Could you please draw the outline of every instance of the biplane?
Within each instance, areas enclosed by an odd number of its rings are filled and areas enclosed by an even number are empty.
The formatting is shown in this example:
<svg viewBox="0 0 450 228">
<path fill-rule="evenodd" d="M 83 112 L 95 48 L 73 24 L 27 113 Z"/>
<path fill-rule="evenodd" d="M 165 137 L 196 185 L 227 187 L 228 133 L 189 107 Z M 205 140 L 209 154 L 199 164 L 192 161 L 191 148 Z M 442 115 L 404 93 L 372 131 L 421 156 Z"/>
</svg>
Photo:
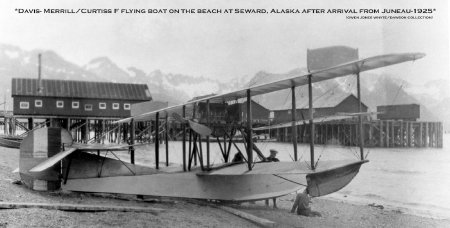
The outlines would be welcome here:
<svg viewBox="0 0 450 228">
<path fill-rule="evenodd" d="M 360 86 L 359 80 L 361 72 L 405 62 L 419 59 L 425 56 L 421 52 L 383 55 L 351 61 L 318 70 L 313 70 L 309 73 L 246 88 L 218 95 L 214 95 L 120 120 L 116 124 L 130 123 L 133 135 L 135 123 L 143 121 L 153 121 L 159 130 L 160 119 L 166 119 L 170 117 L 181 124 L 183 165 L 179 167 L 160 167 L 159 157 L 160 137 L 158 131 L 154 136 L 155 167 L 151 167 L 134 164 L 133 138 L 129 145 L 117 146 L 74 144 L 70 133 L 61 128 L 43 128 L 30 132 L 19 147 L 21 156 L 19 171 L 23 182 L 28 186 L 37 190 L 56 189 L 60 187 L 66 190 L 81 192 L 108 193 L 203 199 L 225 201 L 251 201 L 279 197 L 299 190 L 306 187 L 310 195 L 316 197 L 336 192 L 348 184 L 357 174 L 364 163 L 369 162 L 364 158 L 363 143 L 360 136 L 360 160 L 324 161 L 317 163 L 314 154 L 314 125 L 312 91 L 312 83 L 350 75 L 356 75 L 359 102 L 361 103 Z M 297 154 L 297 142 L 293 139 L 294 162 L 267 162 L 263 154 L 253 142 L 252 107 L 251 97 L 286 89 L 292 89 L 292 116 L 293 138 L 296 139 L 295 122 L 296 99 L 294 89 L 299 86 L 308 86 L 310 141 L 310 162 L 299 162 Z M 244 139 L 245 150 L 241 151 L 235 147 L 244 157 L 244 162 L 229 162 L 230 149 L 234 148 L 233 136 L 239 131 Z M 224 163 L 212 165 L 210 159 L 210 144 L 215 137 L 219 143 Z M 101 154 L 112 153 L 121 150 L 130 150 L 131 162 L 108 158 Z M 238 100 L 244 101 L 247 115 L 243 116 L 232 116 L 233 112 L 237 107 L 229 103 Z M 360 131 L 362 135 L 362 115 L 359 115 Z M 211 118 L 211 109 L 214 105 L 215 118 Z M 198 160 L 200 165 L 193 165 L 193 160 Z"/>
</svg>

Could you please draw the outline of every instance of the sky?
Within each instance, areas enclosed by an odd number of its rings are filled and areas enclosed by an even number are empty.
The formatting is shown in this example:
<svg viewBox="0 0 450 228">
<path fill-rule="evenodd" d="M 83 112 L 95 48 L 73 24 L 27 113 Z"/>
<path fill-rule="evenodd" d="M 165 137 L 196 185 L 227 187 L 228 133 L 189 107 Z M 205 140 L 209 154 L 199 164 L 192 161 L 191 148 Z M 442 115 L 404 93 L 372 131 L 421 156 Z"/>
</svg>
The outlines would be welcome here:
<svg viewBox="0 0 450 228">
<path fill-rule="evenodd" d="M 449 8 L 446 0 L 343 0 L 339 1 L 327 0 L 290 1 L 286 0 L 269 1 L 213 0 L 148 0 L 132 0 L 126 1 L 104 0 L 70 0 L 66 1 L 52 0 L 1 0 L 0 5 L 0 43 L 15 45 L 27 50 L 40 49 L 49 49 L 55 51 L 67 60 L 82 66 L 97 57 L 106 56 L 123 68 L 134 66 L 148 72 L 158 69 L 166 73 L 179 73 L 194 76 L 201 76 L 226 81 L 234 77 L 252 76 L 259 71 L 274 73 L 284 73 L 294 69 L 306 66 L 306 50 L 328 46 L 343 45 L 358 48 L 360 58 L 383 54 L 409 52 L 424 52 L 426 57 L 411 64 L 394 66 L 384 69 L 389 73 L 415 84 L 425 83 L 429 81 L 449 78 Z M 303 14 L 190 14 L 150 13 L 85 14 L 36 14 L 18 13 L 15 9 L 198 9 L 318 9 L 368 9 L 437 9 L 430 14 L 434 19 L 377 20 L 373 19 L 347 19 L 346 16 L 374 16 L 378 14 L 317 14 L 313 13 Z"/>
</svg>

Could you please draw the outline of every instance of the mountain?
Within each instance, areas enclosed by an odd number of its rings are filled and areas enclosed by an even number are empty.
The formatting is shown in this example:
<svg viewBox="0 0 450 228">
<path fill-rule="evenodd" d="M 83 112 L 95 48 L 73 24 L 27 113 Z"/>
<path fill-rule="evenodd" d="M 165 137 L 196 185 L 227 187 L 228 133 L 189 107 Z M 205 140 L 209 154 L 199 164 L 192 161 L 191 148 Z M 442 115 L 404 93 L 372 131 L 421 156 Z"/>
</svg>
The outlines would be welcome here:
<svg viewBox="0 0 450 228">
<path fill-rule="evenodd" d="M 244 84 L 241 78 L 235 78 L 226 83 L 203 77 L 197 77 L 180 74 L 163 73 L 160 69 L 149 73 L 135 67 L 121 68 L 107 57 L 98 57 L 81 66 L 71 63 L 53 51 L 49 50 L 38 50 L 26 51 L 16 46 L 4 44 L 0 44 L 0 73 L 3 82 L 0 85 L 0 90 L 7 98 L 9 103 L 11 103 L 11 80 L 13 77 L 18 78 L 38 78 L 38 54 L 42 54 L 41 63 L 42 68 L 41 73 L 42 78 L 49 79 L 81 80 L 88 81 L 103 81 L 127 83 L 144 83 L 148 85 L 154 100 L 168 101 L 170 106 L 172 105 L 184 102 L 195 96 L 210 93 L 223 93 L 239 87 Z"/>
<path fill-rule="evenodd" d="M 376 107 L 382 105 L 411 104 L 420 104 L 421 108 L 421 113 L 420 120 L 425 121 L 444 121 L 450 123 L 450 97 L 441 101 L 436 100 L 432 97 L 423 95 L 426 99 L 426 102 L 416 94 L 409 91 L 413 86 L 406 82 L 391 75 L 376 75 L 369 73 L 364 73 L 361 77 L 361 87 L 362 101 L 368 106 L 370 111 L 376 111 Z M 334 94 L 350 93 L 357 94 L 356 87 L 356 77 L 349 76 L 320 82 L 313 84 L 313 101 L 321 96 L 328 94 Z M 275 109 L 291 105 L 291 90 L 287 89 L 254 97 L 254 100 L 269 109 Z M 250 80 L 248 85 L 257 85 L 276 80 L 286 79 L 297 75 L 301 75 L 307 72 L 305 68 L 302 69 L 298 68 L 283 74 L 273 74 L 265 72 L 259 72 Z M 301 86 L 296 88 L 296 99 L 308 99 L 308 90 L 307 86 Z M 300 108 L 308 108 L 306 107 L 297 107 Z"/>
<path fill-rule="evenodd" d="M 38 50 L 26 51 L 16 46 L 0 44 L 0 74 L 3 81 L 0 85 L 0 90 L 8 99 L 8 103 L 11 103 L 11 78 L 15 77 L 32 78 L 37 78 L 38 72 L 38 54 L 42 53 L 42 77 L 48 79 L 84 80 L 89 81 L 103 81 L 129 83 L 144 83 L 148 85 L 154 100 L 168 101 L 171 106 L 201 95 L 215 93 L 223 93 L 245 87 L 266 83 L 304 74 L 308 71 L 304 68 L 297 68 L 282 74 L 275 74 L 261 71 L 250 77 L 235 77 L 226 82 L 223 82 L 206 77 L 198 77 L 181 74 L 165 73 L 160 70 L 155 70 L 148 73 L 141 69 L 131 66 L 124 70 L 107 57 L 98 57 L 81 66 L 72 63 L 51 50 Z M 361 90 L 363 101 L 371 111 L 376 111 L 376 106 L 380 105 L 401 104 L 408 104 L 413 103 L 421 105 L 421 120 L 433 121 L 442 120 L 450 123 L 450 91 L 449 82 L 443 79 L 429 82 L 423 85 L 413 85 L 392 75 L 374 75 L 370 73 L 364 73 L 361 78 Z M 321 82 L 313 84 L 313 94 L 315 98 L 331 93 L 356 93 L 356 78 L 350 76 Z M 254 100 L 269 109 L 275 109 L 291 102 L 290 89 L 254 97 Z M 307 99 L 308 95 L 307 85 L 295 88 L 297 99 Z"/>
<path fill-rule="evenodd" d="M 42 65 L 41 74 L 42 78 L 51 79 L 81 80 L 92 81 L 98 81 L 102 79 L 95 74 L 85 70 L 78 66 L 66 60 L 51 50 L 40 50 L 26 51 L 16 46 L 4 44 L 0 44 L 0 73 L 2 81 L 0 84 L 0 91 L 5 97 L 8 104 L 12 104 L 11 91 L 11 82 L 13 77 L 18 78 L 38 78 L 38 53 L 43 54 L 41 59 Z M 12 107 L 7 107 L 8 109 L 12 109 Z"/>
</svg>

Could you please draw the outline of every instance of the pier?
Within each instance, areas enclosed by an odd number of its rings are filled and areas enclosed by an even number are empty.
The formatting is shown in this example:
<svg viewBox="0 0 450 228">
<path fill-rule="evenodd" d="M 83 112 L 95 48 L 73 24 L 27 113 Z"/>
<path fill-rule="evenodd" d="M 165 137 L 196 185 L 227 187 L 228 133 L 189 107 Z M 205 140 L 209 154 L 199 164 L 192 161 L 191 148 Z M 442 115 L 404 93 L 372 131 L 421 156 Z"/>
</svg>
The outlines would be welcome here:
<svg viewBox="0 0 450 228">
<path fill-rule="evenodd" d="M 443 127 L 442 122 L 433 122 L 390 120 L 372 120 L 363 122 L 364 140 L 365 147 L 426 147 L 443 148 Z M 359 130 L 357 117 L 351 119 L 333 120 L 325 122 L 315 122 L 315 144 L 332 145 L 357 146 L 359 141 Z M 274 138 L 279 142 L 292 142 L 292 126 L 274 126 L 270 130 L 269 126 L 256 132 L 259 133 L 270 133 L 270 138 Z M 309 143 L 310 135 L 310 127 L 308 123 L 296 125 L 297 133 L 297 143 Z"/>
</svg>

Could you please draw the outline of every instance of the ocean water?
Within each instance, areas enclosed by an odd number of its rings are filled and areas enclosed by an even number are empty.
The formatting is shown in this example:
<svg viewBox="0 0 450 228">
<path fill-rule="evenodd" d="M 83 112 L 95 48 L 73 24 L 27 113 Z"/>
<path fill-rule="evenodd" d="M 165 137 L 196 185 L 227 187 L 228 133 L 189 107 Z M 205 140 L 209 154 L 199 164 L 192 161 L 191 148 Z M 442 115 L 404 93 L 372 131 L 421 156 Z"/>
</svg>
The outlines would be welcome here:
<svg viewBox="0 0 450 228">
<path fill-rule="evenodd" d="M 349 185 L 337 192 L 323 197 L 330 199 L 365 205 L 374 203 L 378 205 L 382 205 L 386 208 L 400 211 L 405 213 L 428 217 L 450 219 L 450 135 L 444 135 L 444 149 L 430 148 L 366 148 L 365 152 L 370 162 L 363 165 L 359 173 Z M 355 147 L 323 146 L 315 145 L 315 156 L 316 160 L 320 157 L 318 164 L 323 160 L 359 159 L 359 148 Z M 292 161 L 293 156 L 293 146 L 289 143 L 265 142 L 258 142 L 257 145 L 265 155 L 269 155 L 269 148 L 277 149 L 279 159 L 283 161 Z M 154 144 L 138 147 L 136 151 L 136 163 L 154 166 Z M 181 142 L 169 142 L 169 159 L 170 165 L 179 165 L 182 161 L 182 151 Z M 223 163 L 218 144 L 214 142 L 210 144 L 211 150 L 211 164 Z M 301 162 L 309 162 L 309 145 L 303 144 L 298 144 L 298 155 Z M 160 144 L 160 162 L 165 162 L 165 144 Z M 237 143 L 238 147 L 245 152 L 243 143 Z M 237 151 L 233 146 L 230 160 Z M 206 144 L 203 148 L 205 155 Z M 127 154 L 122 155 L 125 159 Z"/>
</svg>

